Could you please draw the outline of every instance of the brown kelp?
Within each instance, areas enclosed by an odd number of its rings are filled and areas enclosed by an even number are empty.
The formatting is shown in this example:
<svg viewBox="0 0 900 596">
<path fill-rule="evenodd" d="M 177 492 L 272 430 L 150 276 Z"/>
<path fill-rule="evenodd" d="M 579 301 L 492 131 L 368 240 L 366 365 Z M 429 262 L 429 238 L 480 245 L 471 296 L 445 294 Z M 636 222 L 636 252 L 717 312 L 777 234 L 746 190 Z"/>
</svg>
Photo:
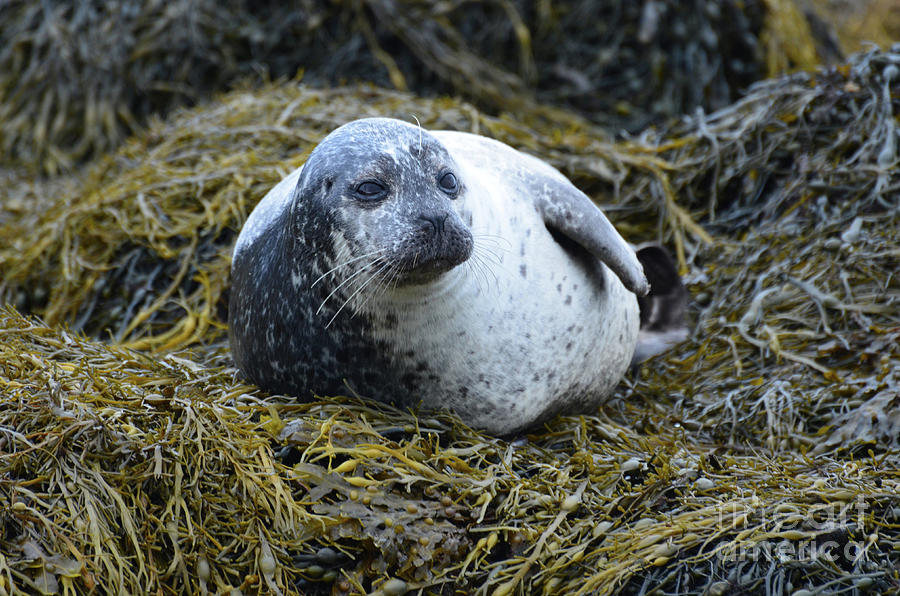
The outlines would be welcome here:
<svg viewBox="0 0 900 596">
<path fill-rule="evenodd" d="M 845 52 L 850 53 L 866 49 L 872 44 L 885 48 L 889 47 L 900 38 L 900 6 L 890 0 L 865 0 L 850 2 L 843 0 L 810 0 L 810 6 L 807 10 L 812 9 L 826 21 L 834 25 L 835 32 Z"/>
<path fill-rule="evenodd" d="M 82 160 L 112 150 L 152 114 L 164 114 L 176 106 L 192 104 L 245 80 L 262 81 L 305 72 L 308 83 L 331 86 L 363 81 L 425 95 L 456 93 L 493 113 L 514 108 L 520 110 L 539 102 L 576 110 L 598 122 L 632 129 L 703 106 L 707 111 L 725 106 L 753 81 L 787 68 L 812 68 L 818 59 L 832 59 L 837 53 L 827 26 L 812 13 L 801 13 L 794 0 L 736 2 L 670 0 L 627 4 L 614 0 L 580 0 L 576 2 L 526 2 L 522 0 L 488 0 L 453 2 L 395 0 L 263 2 L 177 0 L 169 2 L 82 0 L 78 2 L 13 0 L 0 4 L 0 161 L 48 173 L 71 170 Z"/>
<path fill-rule="evenodd" d="M 665 404 L 633 405 L 626 420 L 602 415 L 560 419 L 526 441 L 508 442 L 481 435 L 448 416 L 416 416 L 360 400 L 331 398 L 305 402 L 260 396 L 235 379 L 233 369 L 211 367 L 174 356 L 153 359 L 29 320 L 8 309 L 0 313 L 2 376 L 0 483 L 0 590 L 10 592 L 185 592 L 364 593 L 372 591 L 442 593 L 457 588 L 488 593 L 612 593 L 623 588 L 639 594 L 658 588 L 670 593 L 776 592 L 825 585 L 883 591 L 897 584 L 890 570 L 896 559 L 898 505 L 896 455 L 874 455 L 856 460 L 756 448 L 757 453 L 713 445 L 674 421 Z"/>
</svg>

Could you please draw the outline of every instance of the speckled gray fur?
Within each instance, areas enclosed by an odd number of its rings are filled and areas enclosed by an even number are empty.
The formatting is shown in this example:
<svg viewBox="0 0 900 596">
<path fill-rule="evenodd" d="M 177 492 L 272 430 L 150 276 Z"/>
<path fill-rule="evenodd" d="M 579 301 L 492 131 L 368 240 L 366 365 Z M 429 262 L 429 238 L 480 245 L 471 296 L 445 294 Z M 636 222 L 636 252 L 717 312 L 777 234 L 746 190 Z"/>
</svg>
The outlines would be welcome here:
<svg viewBox="0 0 900 596">
<path fill-rule="evenodd" d="M 551 166 L 498 142 L 462 132 L 429 132 L 394 119 L 365 119 L 338 128 L 315 149 L 302 169 L 291 174 L 268 194 L 250 216 L 236 243 L 232 268 L 230 331 L 233 356 L 241 372 L 266 390 L 303 396 L 352 392 L 405 406 L 455 410 L 470 425 L 499 434 L 516 432 L 561 412 L 589 411 L 603 401 L 629 366 L 638 334 L 639 316 L 635 293 L 645 294 L 648 285 L 634 253 L 590 200 Z M 374 202 L 360 199 L 359 184 L 372 180 L 387 188 L 386 197 Z M 448 171 L 455 175 L 459 191 L 450 194 L 439 182 Z"/>
</svg>

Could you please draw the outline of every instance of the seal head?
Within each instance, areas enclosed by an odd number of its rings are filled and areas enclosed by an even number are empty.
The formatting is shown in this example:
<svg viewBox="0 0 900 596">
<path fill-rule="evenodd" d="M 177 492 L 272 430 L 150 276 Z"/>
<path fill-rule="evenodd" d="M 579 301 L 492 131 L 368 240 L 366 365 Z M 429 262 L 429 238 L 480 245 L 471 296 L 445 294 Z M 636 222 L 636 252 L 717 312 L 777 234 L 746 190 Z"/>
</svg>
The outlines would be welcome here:
<svg viewBox="0 0 900 596">
<path fill-rule="evenodd" d="M 342 275 L 382 270 L 379 276 L 397 285 L 426 283 L 469 258 L 473 245 L 471 232 L 450 204 L 463 192 L 455 163 L 444 147 L 424 131 L 403 127 L 398 130 L 379 119 L 366 119 L 347 124 L 328 136 L 311 155 L 300 176 L 291 207 L 289 224 L 294 280 L 305 277 L 311 258 L 321 261 L 320 267 L 347 264 Z"/>
</svg>

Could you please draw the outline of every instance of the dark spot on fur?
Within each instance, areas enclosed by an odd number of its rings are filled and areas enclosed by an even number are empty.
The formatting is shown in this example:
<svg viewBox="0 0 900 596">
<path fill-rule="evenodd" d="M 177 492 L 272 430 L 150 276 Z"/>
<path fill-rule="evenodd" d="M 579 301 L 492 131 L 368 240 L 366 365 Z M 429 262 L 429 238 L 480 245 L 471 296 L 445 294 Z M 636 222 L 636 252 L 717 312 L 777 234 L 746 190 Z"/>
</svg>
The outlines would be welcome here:
<svg viewBox="0 0 900 596">
<path fill-rule="evenodd" d="M 533 381 L 535 382 L 539 382 L 541 378 L 539 373 L 535 373 L 533 376 Z"/>
<path fill-rule="evenodd" d="M 526 266 L 527 265 L 524 264 L 520 265 L 520 273 L 523 278 L 525 278 L 527 277 L 526 272 L 527 271 Z"/>
<path fill-rule="evenodd" d="M 560 294 L 562 291 L 562 284 L 557 284 L 557 290 Z"/>
<path fill-rule="evenodd" d="M 572 299 L 571 295 L 567 295 L 565 301 L 564 300 L 565 305 L 571 305 L 572 301 Z"/>
<path fill-rule="evenodd" d="M 566 351 L 570 351 L 571 350 L 573 345 L 572 342 L 568 342 L 565 347 Z"/>
</svg>

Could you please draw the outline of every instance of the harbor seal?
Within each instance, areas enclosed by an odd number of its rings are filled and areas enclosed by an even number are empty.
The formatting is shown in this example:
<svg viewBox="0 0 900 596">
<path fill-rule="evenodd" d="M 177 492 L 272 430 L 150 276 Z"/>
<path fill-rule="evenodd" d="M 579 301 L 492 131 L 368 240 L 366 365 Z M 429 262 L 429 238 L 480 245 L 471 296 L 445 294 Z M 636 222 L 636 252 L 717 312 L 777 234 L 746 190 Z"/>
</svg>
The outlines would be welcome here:
<svg viewBox="0 0 900 596">
<path fill-rule="evenodd" d="M 625 373 L 635 352 L 640 320 L 637 297 L 647 294 L 649 287 L 637 255 L 590 199 L 552 166 L 495 140 L 468 133 L 425 130 L 398 120 L 374 118 L 354 121 L 333 131 L 313 150 L 305 164 L 278 183 L 254 209 L 240 232 L 233 252 L 229 331 L 234 362 L 247 378 L 267 391 L 296 395 L 353 393 L 402 406 L 452 410 L 470 425 L 500 435 L 517 432 L 560 413 L 585 412 L 601 403 Z"/>
</svg>

